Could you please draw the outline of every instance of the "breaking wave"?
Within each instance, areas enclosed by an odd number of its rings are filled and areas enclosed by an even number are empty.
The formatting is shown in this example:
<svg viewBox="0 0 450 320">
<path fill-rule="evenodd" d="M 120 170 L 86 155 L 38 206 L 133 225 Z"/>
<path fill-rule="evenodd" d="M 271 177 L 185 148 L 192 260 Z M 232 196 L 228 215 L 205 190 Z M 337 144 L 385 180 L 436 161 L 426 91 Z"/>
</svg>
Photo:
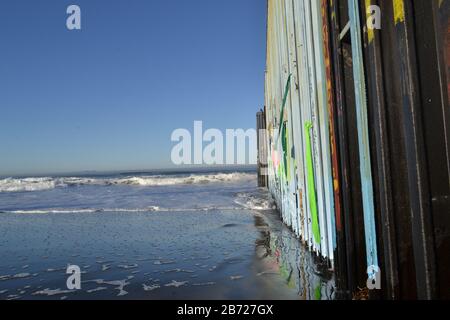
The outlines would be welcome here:
<svg viewBox="0 0 450 320">
<path fill-rule="evenodd" d="M 31 191 L 36 191 L 47 190 L 52 189 L 56 187 L 56 181 L 51 178 L 30 178 L 18 179 L 9 178 L 0 180 L 0 192 L 8 192 Z"/>
<path fill-rule="evenodd" d="M 48 190 L 61 187 L 88 185 L 108 186 L 115 185 L 148 186 L 194 185 L 199 184 L 217 183 L 224 182 L 233 182 L 243 180 L 250 180 L 255 178 L 255 175 L 251 173 L 216 173 L 212 174 L 202 174 L 180 175 L 175 176 L 165 175 L 141 176 L 134 176 L 119 178 L 98 178 L 76 177 L 65 177 L 17 178 L 8 178 L 0 180 L 0 192 L 27 192 Z"/>
<path fill-rule="evenodd" d="M 139 208 L 46 208 L 19 210 L 0 210 L 0 213 L 17 214 L 99 214 L 108 212 L 129 213 L 140 213 L 163 212 L 209 212 L 218 210 L 221 211 L 249 210 L 254 211 L 259 211 L 272 210 L 276 209 L 275 203 L 268 192 L 259 191 L 255 192 L 241 192 L 234 195 L 233 200 L 235 205 L 227 206 L 206 205 L 202 206 L 169 208 L 157 206 L 150 206 Z"/>
<path fill-rule="evenodd" d="M 273 210 L 277 208 L 274 201 L 267 191 L 263 192 L 264 191 L 259 191 L 254 193 L 248 192 L 243 192 L 237 194 L 234 200 L 235 203 L 247 209 L 252 210 Z"/>
</svg>

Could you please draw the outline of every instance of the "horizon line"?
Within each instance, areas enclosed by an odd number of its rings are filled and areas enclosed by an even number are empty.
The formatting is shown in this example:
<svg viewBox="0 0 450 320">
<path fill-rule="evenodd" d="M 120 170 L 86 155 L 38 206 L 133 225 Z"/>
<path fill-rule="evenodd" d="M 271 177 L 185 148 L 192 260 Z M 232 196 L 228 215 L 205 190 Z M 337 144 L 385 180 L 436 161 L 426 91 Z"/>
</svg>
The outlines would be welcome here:
<svg viewBox="0 0 450 320">
<path fill-rule="evenodd" d="M 169 167 L 154 168 L 140 169 L 123 169 L 101 170 L 87 170 L 61 171 L 34 173 L 29 172 L 21 173 L 16 173 L 8 174 L 0 173 L 0 179 L 12 178 L 19 177 L 35 177 L 56 176 L 79 175 L 96 175 L 138 173 L 149 173 L 158 171 L 161 172 L 175 172 L 178 170 L 182 172 L 184 171 L 188 172 L 190 170 L 196 170 L 233 169 L 256 169 L 258 165 L 254 164 L 247 164 L 243 165 L 237 164 L 230 165 L 188 165 Z"/>
</svg>

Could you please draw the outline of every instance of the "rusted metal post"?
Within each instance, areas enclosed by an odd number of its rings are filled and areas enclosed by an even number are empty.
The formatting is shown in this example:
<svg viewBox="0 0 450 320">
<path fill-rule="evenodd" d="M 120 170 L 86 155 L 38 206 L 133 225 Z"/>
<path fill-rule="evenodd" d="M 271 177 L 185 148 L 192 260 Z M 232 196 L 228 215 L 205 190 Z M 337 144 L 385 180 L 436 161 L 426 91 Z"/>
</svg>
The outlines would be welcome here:
<svg viewBox="0 0 450 320">
<path fill-rule="evenodd" d="M 257 157 L 258 184 L 259 187 L 267 187 L 268 183 L 267 182 L 267 149 L 266 123 L 265 114 L 264 110 L 259 111 L 256 116 L 257 124 L 257 144 L 258 148 Z"/>
</svg>

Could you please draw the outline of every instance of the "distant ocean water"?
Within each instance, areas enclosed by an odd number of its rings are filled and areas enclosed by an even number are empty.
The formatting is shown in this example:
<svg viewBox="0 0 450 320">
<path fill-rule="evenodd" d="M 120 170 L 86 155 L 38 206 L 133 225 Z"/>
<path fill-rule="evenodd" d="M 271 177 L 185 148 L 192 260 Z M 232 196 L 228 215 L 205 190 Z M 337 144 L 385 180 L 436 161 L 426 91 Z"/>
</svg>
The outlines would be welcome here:
<svg viewBox="0 0 450 320">
<path fill-rule="evenodd" d="M 7 178 L 0 179 L 0 257 L 0 299 L 36 299 L 157 298 L 279 298 L 294 299 L 301 298 L 300 287 L 309 289 L 304 298 L 316 297 L 318 289 L 322 297 L 332 298 L 333 287 L 329 279 L 324 279 L 308 265 L 304 272 L 309 276 L 307 286 L 300 279 L 295 259 L 308 257 L 293 234 L 279 223 L 273 202 L 266 191 L 256 187 L 256 172 L 251 170 L 223 171 L 118 173 L 105 175 L 60 176 Z M 83 289 L 78 291 L 67 290 L 65 269 L 68 264 L 78 265 L 82 269 Z M 281 269 L 280 253 L 287 248 L 286 261 L 291 261 L 284 268 L 296 270 L 297 276 L 291 277 L 288 285 Z M 269 228 L 267 222 L 268 217 L 277 228 Z"/>
<path fill-rule="evenodd" d="M 14 213 L 83 213 L 107 211 L 134 212 L 159 211 L 202 210 L 222 209 L 226 210 L 241 209 L 248 206 L 267 210 L 269 205 L 267 201 L 259 202 L 257 198 L 241 193 L 255 188 L 255 173 L 251 171 L 218 172 L 160 173 L 149 173 L 79 176 L 49 177 L 6 178 L 0 180 L 0 211 Z M 235 190 L 233 199 L 225 191 Z M 215 190 L 224 192 L 210 192 Z"/>
</svg>

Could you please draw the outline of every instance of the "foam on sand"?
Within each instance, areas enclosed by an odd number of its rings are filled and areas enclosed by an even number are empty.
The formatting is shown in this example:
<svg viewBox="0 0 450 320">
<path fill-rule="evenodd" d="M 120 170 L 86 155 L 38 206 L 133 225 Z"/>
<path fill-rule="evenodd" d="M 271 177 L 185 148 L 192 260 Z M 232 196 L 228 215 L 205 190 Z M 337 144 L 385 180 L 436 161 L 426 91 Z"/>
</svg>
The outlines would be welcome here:
<svg viewBox="0 0 450 320">
<path fill-rule="evenodd" d="M 52 289 L 46 288 L 46 289 L 34 292 L 32 295 L 39 295 L 52 296 L 64 294 L 71 293 L 75 291 L 68 290 L 56 289 Z"/>
<path fill-rule="evenodd" d="M 173 281 L 169 283 L 164 285 L 166 287 L 174 287 L 176 288 L 187 285 L 188 281 L 183 281 L 179 282 L 181 281 L 171 280 Z"/>
</svg>

